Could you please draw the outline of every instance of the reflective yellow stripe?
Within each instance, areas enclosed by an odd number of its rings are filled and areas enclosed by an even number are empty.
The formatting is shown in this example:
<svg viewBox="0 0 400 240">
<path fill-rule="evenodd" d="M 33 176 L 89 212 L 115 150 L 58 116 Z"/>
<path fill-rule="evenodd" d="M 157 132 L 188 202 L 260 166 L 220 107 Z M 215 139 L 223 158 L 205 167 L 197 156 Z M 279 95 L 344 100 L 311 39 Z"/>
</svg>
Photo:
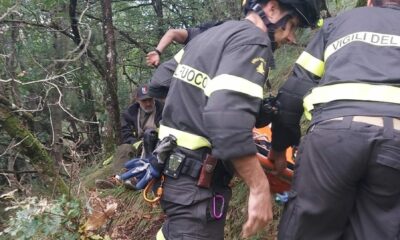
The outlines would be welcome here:
<svg viewBox="0 0 400 240">
<path fill-rule="evenodd" d="M 160 125 L 159 138 L 160 139 L 162 139 L 167 136 L 171 134 L 177 138 L 177 145 L 191 150 L 195 150 L 203 147 L 207 147 L 211 148 L 211 143 L 204 137 L 190 133 L 179 130 L 165 126 L 166 125 Z"/>
<path fill-rule="evenodd" d="M 204 90 L 206 86 L 209 79 L 208 75 L 194 68 L 187 65 L 182 64 L 178 64 L 173 76 L 178 79 Z"/>
<path fill-rule="evenodd" d="M 306 52 L 303 52 L 297 60 L 296 63 L 298 64 L 308 71 L 319 77 L 322 77 L 323 74 L 325 69 L 325 65 L 324 62 L 317 58 Z"/>
<path fill-rule="evenodd" d="M 184 53 L 184 49 L 181 49 L 178 53 L 174 55 L 174 59 L 178 62 L 176 63 L 180 63 L 180 62 L 182 58 Z"/>
<path fill-rule="evenodd" d="M 327 47 L 325 51 L 324 56 L 325 61 L 333 54 L 340 49 L 350 43 L 355 42 L 362 42 L 377 46 L 388 47 L 400 47 L 400 36 L 397 35 L 383 34 L 372 32 L 357 32 L 345 36 L 339 39 L 332 43 Z"/>
<path fill-rule="evenodd" d="M 317 23 L 318 24 L 316 24 L 318 28 L 321 28 L 322 27 L 324 23 L 324 19 L 322 18 L 320 18 Z"/>
<path fill-rule="evenodd" d="M 400 88 L 391 86 L 383 85 L 375 85 L 363 83 L 343 83 L 339 84 L 317 87 L 313 89 L 311 93 L 307 95 L 304 99 L 303 104 L 305 111 L 305 115 L 310 121 L 311 117 L 310 111 L 313 110 L 315 104 L 325 103 L 338 100 L 354 100 L 365 101 L 384 102 L 391 103 L 400 104 Z"/>
<path fill-rule="evenodd" d="M 157 232 L 156 239 L 157 240 L 166 240 L 162 232 L 162 228 Z"/>
<path fill-rule="evenodd" d="M 174 77 L 185 82 L 190 84 L 203 90 L 206 96 L 210 96 L 214 92 L 220 90 L 229 90 L 239 92 L 255 97 L 263 99 L 263 89 L 261 86 L 254 83 L 244 78 L 232 75 L 226 74 L 222 74 L 217 76 L 210 81 L 208 80 L 210 79 L 208 75 L 190 66 L 183 64 L 178 64 L 178 65 L 174 73 Z"/>
<path fill-rule="evenodd" d="M 263 99 L 263 89 L 261 86 L 254 83 L 246 79 L 239 77 L 227 74 L 221 74 L 211 80 L 205 89 L 205 93 L 208 97 L 209 96 L 214 92 L 220 90 L 229 90 L 238 92 L 246 94 L 255 97 Z"/>
</svg>

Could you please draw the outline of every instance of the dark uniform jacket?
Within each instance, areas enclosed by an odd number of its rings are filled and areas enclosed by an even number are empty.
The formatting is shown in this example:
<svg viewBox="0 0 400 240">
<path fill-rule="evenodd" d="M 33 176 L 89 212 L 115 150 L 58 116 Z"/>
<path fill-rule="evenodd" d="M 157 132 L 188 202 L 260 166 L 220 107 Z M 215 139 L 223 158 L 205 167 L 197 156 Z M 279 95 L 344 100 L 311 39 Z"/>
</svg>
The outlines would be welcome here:
<svg viewBox="0 0 400 240">
<path fill-rule="evenodd" d="M 162 124 L 170 128 L 203 137 L 210 141 L 212 148 L 212 154 L 219 159 L 226 160 L 256 153 L 257 149 L 252 138 L 252 132 L 263 96 L 263 87 L 268 73 L 269 65 L 273 58 L 267 33 L 263 32 L 252 23 L 244 19 L 244 21 L 230 21 L 206 31 L 189 42 L 181 53 L 182 58 L 178 60 L 179 64 L 174 74 L 166 101 Z"/>
<path fill-rule="evenodd" d="M 123 143 L 129 144 L 133 144 L 139 140 L 141 136 L 138 136 L 139 129 L 138 122 L 138 116 L 140 107 L 139 103 L 136 102 L 128 107 L 122 114 L 121 123 L 121 130 L 123 141 Z M 155 100 L 155 112 L 156 110 L 154 121 L 156 126 L 159 126 L 159 123 L 161 119 L 162 115 L 163 106 L 161 102 Z"/>
<path fill-rule="evenodd" d="M 300 137 L 299 122 L 303 112 L 303 103 L 306 108 L 307 116 L 312 116 L 307 111 L 311 111 L 313 119 L 312 124 L 325 120 L 345 116 L 379 116 L 400 117 L 400 33 L 400 10 L 389 7 L 364 7 L 351 10 L 333 18 L 325 20 L 324 24 L 296 62 L 292 75 L 280 90 L 278 96 L 281 109 L 280 117 L 273 124 L 273 149 L 280 151 L 293 144 L 297 144 Z"/>
</svg>

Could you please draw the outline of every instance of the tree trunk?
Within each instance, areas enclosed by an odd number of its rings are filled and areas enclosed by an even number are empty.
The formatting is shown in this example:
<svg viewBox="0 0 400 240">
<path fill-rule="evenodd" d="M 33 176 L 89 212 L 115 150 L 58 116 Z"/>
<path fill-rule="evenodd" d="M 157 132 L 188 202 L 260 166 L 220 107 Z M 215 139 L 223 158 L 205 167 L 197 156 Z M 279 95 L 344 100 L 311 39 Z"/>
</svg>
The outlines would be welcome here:
<svg viewBox="0 0 400 240">
<path fill-rule="evenodd" d="M 88 70 L 82 62 L 81 66 L 80 75 L 81 84 L 79 96 L 81 101 L 85 103 L 85 112 L 83 113 L 84 117 L 90 121 L 95 122 L 99 122 L 96 114 L 95 103 L 92 86 L 89 79 L 87 79 L 86 74 Z M 101 148 L 101 138 L 100 133 L 99 124 L 87 123 L 85 126 L 89 144 L 92 153 L 98 152 Z M 72 120 L 71 125 L 72 127 Z"/>
<path fill-rule="evenodd" d="M 32 134 L 10 110 L 11 105 L 7 99 L 0 95 L 0 124 L 2 127 L 8 134 L 11 138 L 15 138 L 17 142 L 21 142 L 17 147 L 19 152 L 27 157 L 31 160 L 31 164 L 37 169 L 40 175 L 47 184 L 51 187 L 54 183 L 57 190 L 62 193 L 68 193 L 68 189 L 67 186 L 58 173 L 54 167 L 54 163 L 52 159 L 46 151 L 43 146 L 38 139 L 35 138 Z"/>
<path fill-rule="evenodd" d="M 101 1 L 103 21 L 103 34 L 105 42 L 105 55 L 106 69 L 105 78 L 108 95 L 110 98 L 110 107 L 107 107 L 113 129 L 114 135 L 113 139 L 115 143 L 119 144 L 121 143 L 120 122 L 120 118 L 119 103 L 117 93 L 118 86 L 117 79 L 116 52 L 116 48 L 114 30 L 112 18 L 112 11 L 111 0 L 104 0 Z"/>
<path fill-rule="evenodd" d="M 52 141 L 52 146 L 51 154 L 55 161 L 58 165 L 62 163 L 63 151 L 62 152 L 63 146 L 62 123 L 63 116 L 63 112 L 59 105 L 59 104 L 63 104 L 58 102 L 60 97 L 59 93 L 57 89 L 53 88 L 49 94 L 50 94 L 49 98 L 50 102 L 48 103 L 49 111 L 51 122 L 53 140 Z M 55 54 L 58 59 L 62 59 L 63 56 L 65 43 L 61 37 L 60 33 L 54 31 L 54 46 Z M 58 62 L 55 66 L 56 73 L 62 73 L 62 64 Z M 54 82 L 59 85 L 60 81 L 58 80 Z M 59 88 L 62 93 L 62 87 L 59 87 Z"/>
<path fill-rule="evenodd" d="M 97 122 L 97 118 L 95 109 L 95 105 L 93 101 L 94 98 L 92 92 L 90 81 L 86 79 L 84 70 L 86 70 L 84 64 L 81 64 L 81 78 L 85 82 L 82 84 L 83 88 L 84 101 L 87 103 L 88 109 L 87 114 L 84 116 L 90 121 Z M 74 37 L 74 41 L 80 48 L 82 50 L 84 46 L 80 35 L 78 24 L 79 24 L 76 10 L 77 4 L 77 0 L 70 0 L 69 14 L 71 23 L 71 27 Z M 87 128 L 89 142 L 93 145 L 92 150 L 96 151 L 101 148 L 101 139 L 100 132 L 98 124 L 94 124 L 88 123 L 86 128 Z M 105 79 L 105 72 L 103 68 L 90 52 L 88 50 L 88 56 L 89 58 L 97 69 L 102 78 Z M 74 133 L 77 133 L 73 118 L 70 122 L 74 132 L 73 136 L 78 136 Z M 85 61 L 83 57 L 81 61 Z M 73 140 L 76 141 L 76 139 Z"/>
<path fill-rule="evenodd" d="M 15 22 L 14 21 L 11 25 L 11 33 L 10 56 L 8 59 L 8 67 L 9 73 L 11 78 L 14 79 L 16 78 L 17 58 L 16 54 L 17 52 L 17 47 L 16 47 L 18 39 L 17 40 L 19 29 L 19 24 Z M 17 106 L 21 107 L 21 100 L 20 96 L 19 89 L 16 82 L 12 80 L 11 85 L 11 93 L 13 101 Z M 15 19 L 15 14 L 11 14 L 11 19 Z"/>
<path fill-rule="evenodd" d="M 87 127 L 87 132 L 89 140 L 92 146 L 92 151 L 96 152 L 97 151 L 102 148 L 101 147 L 101 138 L 99 130 L 99 124 L 92 124 L 88 123 L 86 129 Z M 87 103 L 88 108 L 88 112 L 87 116 L 90 121 L 94 122 L 98 122 L 98 121 L 95 110 L 94 101 L 93 103 L 94 95 L 93 97 L 91 86 L 90 88 L 90 84 L 88 87 L 84 89 L 84 96 L 85 100 L 88 104 Z"/>
<path fill-rule="evenodd" d="M 163 28 L 164 24 L 163 9 L 162 4 L 162 0 L 152 0 L 152 5 L 156 14 L 157 18 L 158 34 L 159 40 L 164 34 L 164 30 Z"/>
<path fill-rule="evenodd" d="M 5 47 L 4 51 L 5 51 L 4 56 L 6 63 L 7 68 L 5 69 L 8 69 L 10 55 L 7 54 L 9 54 L 6 43 L 9 42 L 8 37 L 7 31 L 0 31 L 0 41 Z M 12 93 L 11 86 L 9 82 L 3 83 L 4 82 L 0 82 L 0 94 L 9 100 L 13 99 L 12 98 Z M 1 71 L 1 73 L 0 77 L 4 79 L 6 79 L 10 78 L 9 74 L 5 71 Z"/>
</svg>

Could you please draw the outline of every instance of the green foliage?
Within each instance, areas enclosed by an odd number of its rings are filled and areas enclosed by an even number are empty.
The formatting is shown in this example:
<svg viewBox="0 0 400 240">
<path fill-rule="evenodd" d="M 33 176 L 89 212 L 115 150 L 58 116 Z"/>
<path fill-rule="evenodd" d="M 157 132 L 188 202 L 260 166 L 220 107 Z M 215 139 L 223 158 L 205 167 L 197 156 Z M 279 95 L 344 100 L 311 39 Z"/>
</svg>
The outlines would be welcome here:
<svg viewBox="0 0 400 240">
<path fill-rule="evenodd" d="M 65 195 L 54 201 L 50 201 L 46 199 L 39 199 L 35 197 L 27 198 L 20 202 L 16 202 L 13 207 L 6 208 L 7 211 L 15 211 L 15 216 L 11 217 L 8 226 L 4 231 L 0 233 L 0 237 L 5 237 L 9 239 L 21 240 L 42 239 L 56 239 L 63 240 L 78 239 L 79 220 L 81 215 L 81 205 L 79 201 L 75 199 L 67 199 Z"/>
</svg>

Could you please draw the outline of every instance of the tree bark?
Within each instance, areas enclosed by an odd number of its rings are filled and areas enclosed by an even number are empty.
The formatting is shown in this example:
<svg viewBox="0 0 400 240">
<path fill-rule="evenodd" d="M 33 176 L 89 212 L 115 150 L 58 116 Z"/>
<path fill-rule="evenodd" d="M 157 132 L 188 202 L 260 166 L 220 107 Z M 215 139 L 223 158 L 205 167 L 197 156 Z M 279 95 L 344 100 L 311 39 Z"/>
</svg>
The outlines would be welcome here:
<svg viewBox="0 0 400 240">
<path fill-rule="evenodd" d="M 160 40 L 164 33 L 163 25 L 164 26 L 163 8 L 162 4 L 162 0 L 152 0 L 152 5 L 157 17 L 158 35 L 158 36 Z"/>
<path fill-rule="evenodd" d="M 117 77 L 116 54 L 116 48 L 114 30 L 112 16 L 112 11 L 111 0 L 104 0 L 101 1 L 103 21 L 103 34 L 105 42 L 105 54 L 106 70 L 105 79 L 107 90 L 107 94 L 110 98 L 110 107 L 107 107 L 113 129 L 114 135 L 113 139 L 115 143 L 120 144 L 122 139 L 121 140 L 120 125 L 120 118 L 119 103 L 117 93 L 118 86 Z"/>
<path fill-rule="evenodd" d="M 90 121 L 97 122 L 97 119 L 94 102 L 93 101 L 94 97 L 92 93 L 91 83 L 85 78 L 84 73 L 85 68 L 84 64 L 81 64 L 81 75 L 84 82 L 82 85 L 83 87 L 83 93 L 84 97 L 83 101 L 87 102 L 88 110 L 85 116 Z M 78 25 L 79 24 L 77 16 L 77 0 L 70 0 L 69 14 L 71 23 L 71 28 L 74 38 L 74 42 L 82 49 L 84 48 L 81 38 Z M 91 124 L 89 122 L 86 126 L 89 141 L 93 146 L 92 150 L 96 151 L 101 148 L 101 139 L 100 132 L 98 124 Z M 97 60 L 94 63 L 94 56 L 88 50 L 88 56 L 89 58 L 97 69 L 102 78 L 105 79 L 105 71 L 103 67 L 99 64 Z M 71 125 L 73 128 L 73 132 L 77 133 L 75 125 L 72 118 L 71 120 Z M 74 136 L 74 142 L 76 140 Z M 77 136 L 77 134 L 72 135 Z"/>
<path fill-rule="evenodd" d="M 63 112 L 60 107 L 58 102 L 60 97 L 57 89 L 53 88 L 49 94 L 49 98 L 50 102 L 48 104 L 52 130 L 52 135 L 53 137 L 51 154 L 58 165 L 62 163 L 63 151 L 62 152 L 63 146 L 62 123 L 63 116 Z M 58 32 L 54 32 L 54 46 L 55 54 L 58 59 L 62 59 L 63 56 L 65 43 Z M 58 73 L 62 72 L 62 64 L 58 62 L 55 66 L 55 71 Z M 54 82 L 59 85 L 60 81 L 58 80 Z M 59 87 L 60 91 L 63 92 L 61 87 Z"/>
<path fill-rule="evenodd" d="M 101 138 L 99 128 L 99 124 L 92 124 L 88 123 L 86 128 L 89 140 L 92 146 L 92 151 L 96 152 L 97 151 L 102 148 L 101 147 Z M 88 104 L 87 103 L 88 109 L 88 119 L 93 122 L 98 122 L 97 116 L 96 115 L 94 103 L 93 101 L 94 97 L 92 93 L 92 89 L 89 85 L 88 87 L 84 89 L 84 94 L 85 100 Z"/>
<path fill-rule="evenodd" d="M 40 175 L 47 184 L 49 184 L 49 187 L 55 184 L 57 190 L 62 193 L 68 193 L 68 187 L 57 172 L 54 167 L 54 163 L 52 159 L 46 151 L 44 147 L 21 122 L 15 114 L 10 110 L 11 104 L 7 99 L 0 95 L 0 124 L 7 133 L 11 138 L 15 138 L 17 142 L 22 141 L 17 147 L 20 153 L 24 155 L 30 159 L 32 164 L 38 171 Z"/>
<path fill-rule="evenodd" d="M 78 26 L 78 17 L 76 16 L 77 12 L 76 10 L 77 4 L 77 0 L 70 0 L 69 15 L 70 17 L 72 34 L 69 34 L 69 32 L 63 31 L 61 27 L 56 24 L 54 24 L 54 22 L 52 27 L 58 30 L 65 35 L 72 39 L 77 46 L 82 50 L 84 46 L 82 43 L 80 34 Z M 92 52 L 88 49 L 87 48 L 86 53 L 87 55 L 93 65 L 97 70 L 102 77 L 104 78 L 106 72 L 103 66 Z"/>
<path fill-rule="evenodd" d="M 16 79 L 17 59 L 17 47 L 16 47 L 18 39 L 17 40 L 19 29 L 19 24 L 15 22 L 14 21 L 11 25 L 11 33 L 10 56 L 8 59 L 8 68 L 10 76 L 12 79 Z M 16 82 L 12 80 L 11 85 L 11 93 L 13 101 L 17 106 L 21 106 L 21 101 L 19 89 Z M 14 19 L 15 15 L 16 14 L 11 14 L 11 19 Z"/>
<path fill-rule="evenodd" d="M 60 94 L 63 94 L 62 80 L 61 78 L 53 82 L 58 86 L 58 89 L 53 88 L 50 93 L 49 99 L 50 101 L 48 105 L 50 113 L 52 136 L 53 136 L 52 143 L 51 147 L 52 147 L 51 153 L 58 167 L 62 163 L 63 157 L 63 136 L 62 129 L 63 111 L 60 106 L 62 99 L 60 99 Z M 66 54 L 66 50 L 67 42 L 60 32 L 53 32 L 54 39 L 54 49 L 55 55 L 57 59 L 63 59 Z M 56 74 L 60 74 L 64 71 L 65 63 L 59 62 L 55 62 L 54 68 Z M 61 4 L 59 8 L 59 12 L 67 12 L 67 4 Z M 53 17 L 55 22 L 59 25 L 63 26 L 65 22 L 62 19 Z M 65 24 L 68 25 L 68 22 Z"/>
</svg>

